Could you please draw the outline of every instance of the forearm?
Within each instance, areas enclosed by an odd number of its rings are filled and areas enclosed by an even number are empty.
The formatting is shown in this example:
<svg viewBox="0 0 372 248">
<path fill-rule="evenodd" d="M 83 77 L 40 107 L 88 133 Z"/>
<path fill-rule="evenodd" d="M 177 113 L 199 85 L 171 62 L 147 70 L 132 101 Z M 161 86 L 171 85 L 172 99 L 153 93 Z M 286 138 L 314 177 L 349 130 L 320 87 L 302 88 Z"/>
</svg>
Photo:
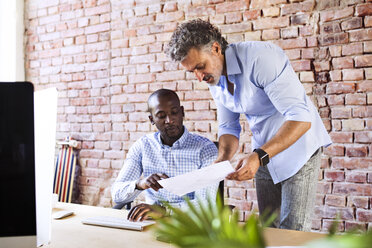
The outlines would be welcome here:
<svg viewBox="0 0 372 248">
<path fill-rule="evenodd" d="M 124 202 L 128 202 L 132 201 L 137 197 L 140 192 L 138 189 L 137 191 L 135 187 L 136 179 L 135 181 L 119 182 L 115 182 L 112 186 L 111 190 L 112 200 L 117 203 Z"/>
<path fill-rule="evenodd" d="M 221 161 L 230 160 L 234 155 L 238 149 L 239 145 L 239 140 L 235 136 L 227 134 L 223 134 L 219 139 L 219 143 L 218 156 L 216 160 L 217 161 Z"/>
<path fill-rule="evenodd" d="M 291 121 L 287 121 L 283 123 L 283 124 L 275 135 L 267 142 L 261 147 L 269 156 L 271 158 L 289 147 L 293 144 L 300 138 L 309 130 L 311 126 L 310 122 Z"/>
</svg>

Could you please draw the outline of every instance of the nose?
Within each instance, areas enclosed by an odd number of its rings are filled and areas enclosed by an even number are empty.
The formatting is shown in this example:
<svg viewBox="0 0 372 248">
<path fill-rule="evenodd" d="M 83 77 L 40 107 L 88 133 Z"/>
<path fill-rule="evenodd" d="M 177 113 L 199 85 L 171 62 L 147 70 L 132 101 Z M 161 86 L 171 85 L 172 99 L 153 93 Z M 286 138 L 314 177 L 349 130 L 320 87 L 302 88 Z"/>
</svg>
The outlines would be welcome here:
<svg viewBox="0 0 372 248">
<path fill-rule="evenodd" d="M 165 119 L 165 123 L 170 123 L 171 121 L 171 120 L 170 116 L 167 115 Z"/>
<path fill-rule="evenodd" d="M 196 71 L 194 73 L 197 78 L 199 82 L 203 81 L 204 75 L 202 72 L 194 70 Z"/>
</svg>

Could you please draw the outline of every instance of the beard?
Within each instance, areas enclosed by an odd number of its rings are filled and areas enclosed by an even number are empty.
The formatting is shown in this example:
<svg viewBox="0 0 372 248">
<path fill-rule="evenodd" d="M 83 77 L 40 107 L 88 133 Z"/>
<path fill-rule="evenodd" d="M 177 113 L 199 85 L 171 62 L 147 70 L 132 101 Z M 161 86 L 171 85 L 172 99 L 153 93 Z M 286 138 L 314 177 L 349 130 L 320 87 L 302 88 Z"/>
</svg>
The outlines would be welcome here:
<svg viewBox="0 0 372 248">
<path fill-rule="evenodd" d="M 217 85 L 219 81 L 221 75 L 219 75 L 207 74 L 207 75 L 203 77 L 203 81 L 205 81 L 208 85 L 213 86 Z"/>
</svg>

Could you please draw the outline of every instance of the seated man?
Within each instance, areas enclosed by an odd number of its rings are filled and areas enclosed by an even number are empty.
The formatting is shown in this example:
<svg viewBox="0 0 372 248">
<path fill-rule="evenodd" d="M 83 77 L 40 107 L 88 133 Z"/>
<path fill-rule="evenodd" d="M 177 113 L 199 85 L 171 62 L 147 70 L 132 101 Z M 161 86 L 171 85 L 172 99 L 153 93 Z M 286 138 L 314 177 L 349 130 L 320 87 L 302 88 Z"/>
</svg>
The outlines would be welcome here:
<svg viewBox="0 0 372 248">
<path fill-rule="evenodd" d="M 124 165 L 112 187 L 111 191 L 113 201 L 117 203 L 130 202 L 142 191 L 145 190 L 146 196 L 146 204 L 140 204 L 132 208 L 128 215 L 128 220 L 139 221 L 147 219 L 149 214 L 155 211 L 154 205 L 161 205 L 161 201 L 167 201 L 172 205 L 178 207 L 186 207 L 186 203 L 183 198 L 169 192 L 162 188 L 158 181 L 162 179 L 179 175 L 210 165 L 217 157 L 217 149 L 213 142 L 205 138 L 195 134 L 189 133 L 187 129 L 183 126 L 184 108 L 180 104 L 180 100 L 175 92 L 167 89 L 160 89 L 151 94 L 148 100 L 149 118 L 152 124 L 155 124 L 159 132 L 146 135 L 137 140 L 129 150 Z M 196 198 L 200 198 L 203 202 L 208 197 L 215 197 L 217 190 L 217 184 L 212 186 L 186 195 L 194 205 Z M 143 173 L 143 179 L 140 178 Z"/>
</svg>

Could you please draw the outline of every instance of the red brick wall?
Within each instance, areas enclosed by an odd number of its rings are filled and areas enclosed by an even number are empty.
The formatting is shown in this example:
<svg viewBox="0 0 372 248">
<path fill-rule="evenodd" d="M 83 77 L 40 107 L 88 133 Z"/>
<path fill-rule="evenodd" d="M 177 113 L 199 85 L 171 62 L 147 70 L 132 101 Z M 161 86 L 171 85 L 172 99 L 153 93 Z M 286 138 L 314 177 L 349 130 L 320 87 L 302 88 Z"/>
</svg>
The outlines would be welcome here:
<svg viewBox="0 0 372 248">
<path fill-rule="evenodd" d="M 372 2 L 360 0 L 307 1 L 287 0 L 244 1 L 200 0 L 162 1 L 158 0 L 50 0 L 46 1 L 26 0 L 26 65 L 27 79 L 33 82 L 37 89 L 48 87 L 57 87 L 59 92 L 57 138 L 62 139 L 69 134 L 80 142 L 80 163 L 83 168 L 79 183 L 81 193 L 80 202 L 84 204 L 111 206 L 110 187 L 120 168 L 131 144 L 141 136 L 155 130 L 147 120 L 146 99 L 152 91 L 163 87 L 176 90 L 186 110 L 185 124 L 189 130 L 216 140 L 217 128 L 215 106 L 206 85 L 196 81 L 193 75 L 182 70 L 178 64 L 170 62 L 163 51 L 177 23 L 198 17 L 209 20 L 220 28 L 229 42 L 249 40 L 265 40 L 274 42 L 284 49 L 307 92 L 315 102 L 335 144 L 324 150 L 319 183 L 313 229 L 324 231 L 339 212 L 341 217 L 340 230 L 347 230 L 359 223 L 363 229 L 372 226 L 372 153 L 371 148 L 372 130 Z M 227 201 L 242 210 L 241 219 L 245 218 L 250 211 L 257 208 L 256 196 L 253 181 L 236 183 L 229 181 L 226 188 Z M 241 152 L 250 152 L 250 131 L 242 116 Z"/>
</svg>

